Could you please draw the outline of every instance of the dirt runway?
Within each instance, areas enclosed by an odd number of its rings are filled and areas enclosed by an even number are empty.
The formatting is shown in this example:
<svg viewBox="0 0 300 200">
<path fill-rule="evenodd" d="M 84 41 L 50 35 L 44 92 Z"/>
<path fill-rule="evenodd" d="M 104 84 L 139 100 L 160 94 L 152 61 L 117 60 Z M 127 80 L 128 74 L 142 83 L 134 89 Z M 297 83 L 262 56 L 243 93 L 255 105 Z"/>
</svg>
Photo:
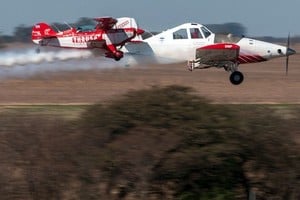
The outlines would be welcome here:
<svg viewBox="0 0 300 200">
<path fill-rule="evenodd" d="M 121 67 L 110 69 L 96 69 L 67 72 L 58 72 L 42 73 L 26 78 L 10 78 L 0 80 L 0 105 L 46 104 L 88 104 L 98 102 L 108 102 L 129 91 L 134 90 L 149 88 L 153 86 L 182 85 L 191 87 L 195 89 L 196 93 L 211 100 L 214 103 L 270 103 L 300 104 L 300 55 L 290 56 L 289 75 L 285 76 L 285 59 L 276 59 L 268 62 L 244 65 L 240 65 L 240 71 L 244 73 L 245 79 L 241 85 L 237 86 L 232 85 L 229 81 L 229 74 L 222 69 L 216 69 L 196 70 L 191 72 L 186 69 L 185 63 L 179 64 L 143 66 Z"/>
</svg>

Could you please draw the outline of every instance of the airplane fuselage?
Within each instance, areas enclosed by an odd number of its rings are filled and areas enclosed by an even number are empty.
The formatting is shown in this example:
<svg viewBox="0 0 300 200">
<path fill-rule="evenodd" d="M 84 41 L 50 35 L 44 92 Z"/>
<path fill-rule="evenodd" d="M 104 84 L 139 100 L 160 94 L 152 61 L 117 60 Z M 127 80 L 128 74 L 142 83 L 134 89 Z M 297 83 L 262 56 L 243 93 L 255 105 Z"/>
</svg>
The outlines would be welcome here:
<svg viewBox="0 0 300 200">
<path fill-rule="evenodd" d="M 242 38 L 234 37 L 230 35 L 225 35 L 219 36 L 211 32 L 204 26 L 200 24 L 191 23 L 187 23 L 168 30 L 144 40 L 140 43 L 129 43 L 125 45 L 124 51 L 128 53 L 148 55 L 149 56 L 154 56 L 158 58 L 166 58 L 162 60 L 168 59 L 175 62 L 182 62 L 195 59 L 195 53 L 198 48 L 217 43 L 232 43 L 240 46 L 239 60 L 239 64 L 260 62 L 268 60 L 273 58 L 285 56 L 288 52 L 287 47 L 254 39 L 244 37 Z M 192 31 L 196 29 L 199 30 L 199 37 L 192 37 Z"/>
<path fill-rule="evenodd" d="M 294 50 L 289 48 L 289 45 L 285 46 L 266 42 L 244 37 L 235 37 L 231 35 L 217 35 L 213 33 L 203 25 L 195 23 L 186 23 L 158 34 L 147 39 L 143 40 L 138 43 L 128 43 L 123 47 L 123 51 L 130 54 L 134 57 L 137 55 L 144 55 L 150 62 L 165 63 L 174 63 L 187 61 L 188 70 L 201 69 L 212 67 L 223 68 L 227 71 L 231 72 L 230 81 L 236 85 L 240 84 L 244 78 L 242 73 L 237 71 L 240 64 L 261 62 L 269 60 L 273 58 L 282 57 L 287 57 L 296 53 Z M 288 62 L 287 60 L 286 69 L 288 69 Z"/>
<path fill-rule="evenodd" d="M 115 19 L 111 17 L 94 18 L 97 23 L 97 25 L 88 28 L 88 29 L 81 27 L 74 28 L 70 26 L 70 29 L 63 31 L 58 31 L 53 30 L 51 26 L 43 22 L 34 25 L 32 31 L 32 40 L 33 42 L 42 46 L 49 46 L 67 48 L 88 49 L 97 48 L 105 51 L 106 57 L 113 58 L 116 60 L 120 60 L 123 56 L 123 52 L 119 50 L 119 47 L 132 40 L 133 38 L 142 33 L 142 30 L 138 29 L 136 22 L 133 18 L 126 17 Z"/>
<path fill-rule="evenodd" d="M 66 48 L 77 48 L 81 49 L 92 48 L 97 48 L 97 42 L 95 41 L 100 41 L 105 40 L 106 44 L 110 44 L 119 45 L 125 43 L 126 40 L 135 36 L 134 30 L 127 30 L 125 31 L 121 29 L 117 29 L 107 32 L 105 32 L 101 30 L 97 31 L 83 32 L 79 32 L 74 29 L 71 29 L 66 31 L 57 33 L 56 38 L 52 37 L 36 40 L 33 41 L 37 44 L 38 44 L 46 46 L 50 46 Z M 101 47 L 104 45 L 103 42 Z M 94 46 L 93 42 L 95 42 Z M 100 42 L 99 45 L 101 44 Z"/>
</svg>

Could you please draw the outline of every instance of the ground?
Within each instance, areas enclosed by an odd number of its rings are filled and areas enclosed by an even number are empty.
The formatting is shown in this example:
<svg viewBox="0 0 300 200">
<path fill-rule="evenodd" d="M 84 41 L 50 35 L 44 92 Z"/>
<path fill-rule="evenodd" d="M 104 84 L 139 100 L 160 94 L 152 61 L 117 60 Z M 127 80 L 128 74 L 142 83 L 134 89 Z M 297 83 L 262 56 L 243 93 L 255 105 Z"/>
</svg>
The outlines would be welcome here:
<svg viewBox="0 0 300 200">
<path fill-rule="evenodd" d="M 159 65 L 151 65 L 123 67 L 117 67 L 110 69 L 95 69 L 75 71 L 63 71 L 40 73 L 24 78 L 16 77 L 4 78 L 0 79 L 0 92 L 1 96 L 0 101 L 0 105 L 41 104 L 88 104 L 98 102 L 107 102 L 128 91 L 155 86 L 163 86 L 175 84 L 193 87 L 196 93 L 209 99 L 215 103 L 271 103 L 296 104 L 300 103 L 300 55 L 290 56 L 289 73 L 287 77 L 285 74 L 285 59 L 281 58 L 262 63 L 240 65 L 240 71 L 244 73 L 245 79 L 243 83 L 237 86 L 233 85 L 229 82 L 229 73 L 221 69 L 194 70 L 193 72 L 188 71 L 184 63 L 179 64 Z"/>
</svg>

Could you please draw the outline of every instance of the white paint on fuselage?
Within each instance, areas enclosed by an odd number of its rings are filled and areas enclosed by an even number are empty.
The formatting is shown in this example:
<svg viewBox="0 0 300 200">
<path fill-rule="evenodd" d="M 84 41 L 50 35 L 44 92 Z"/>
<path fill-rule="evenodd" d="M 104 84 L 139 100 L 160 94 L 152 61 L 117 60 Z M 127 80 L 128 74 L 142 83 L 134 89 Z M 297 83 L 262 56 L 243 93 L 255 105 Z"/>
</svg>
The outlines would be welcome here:
<svg viewBox="0 0 300 200">
<path fill-rule="evenodd" d="M 73 37 L 61 37 L 63 38 L 59 38 L 59 42 L 61 47 L 74 48 L 86 48 L 88 47 L 87 42 L 74 42 L 74 41 Z"/>
<path fill-rule="evenodd" d="M 152 57 L 159 63 L 166 63 L 184 62 L 187 60 L 195 59 L 195 53 L 197 48 L 208 45 L 213 43 L 214 39 L 214 35 L 213 33 L 208 37 L 206 39 L 202 32 L 201 32 L 202 36 L 201 38 L 193 39 L 191 37 L 190 28 L 197 28 L 201 31 L 202 24 L 196 24 L 186 23 L 158 34 L 146 39 L 139 43 L 129 43 L 125 45 L 122 49 L 125 53 L 129 53 L 135 55 L 146 55 Z M 174 39 L 173 33 L 177 31 L 182 30 L 180 29 L 186 30 L 187 38 L 183 39 Z"/>
<path fill-rule="evenodd" d="M 240 46 L 240 54 L 243 55 L 258 55 L 262 57 L 267 60 L 274 58 L 286 56 L 287 50 L 288 49 L 284 46 L 279 45 L 262 41 L 249 38 L 243 38 L 236 44 Z"/>
<path fill-rule="evenodd" d="M 149 56 L 154 61 L 160 63 L 171 63 L 184 62 L 188 60 L 195 60 L 196 49 L 207 45 L 214 44 L 216 35 L 212 32 L 207 38 L 201 28 L 205 26 L 199 24 L 187 23 L 165 31 L 157 35 L 151 37 L 144 40 L 139 43 L 127 43 L 121 50 L 132 55 L 133 57 L 137 57 L 140 55 Z M 284 46 L 266 42 L 244 37 L 239 40 L 236 44 L 240 46 L 240 55 L 255 56 L 259 56 L 267 60 L 274 58 L 286 56 L 287 52 L 287 48 Z M 173 39 L 173 33 L 181 29 L 185 29 L 187 32 L 187 39 Z M 197 28 L 200 30 L 203 37 L 196 39 L 192 39 L 190 31 L 193 28 Z"/>
<path fill-rule="evenodd" d="M 82 49 L 91 48 L 88 44 L 90 41 L 105 40 L 107 45 L 115 44 L 119 44 L 126 40 L 135 36 L 135 34 L 133 30 L 129 30 L 125 31 L 121 30 L 117 32 L 110 32 L 102 34 L 96 33 L 98 34 L 86 34 L 84 33 L 76 35 L 66 36 L 62 36 L 54 38 L 46 38 L 42 40 L 42 44 L 43 43 L 47 46 L 51 46 L 67 48 L 77 48 Z M 37 40 L 33 40 L 34 43 L 39 44 L 40 44 L 41 39 Z"/>
</svg>

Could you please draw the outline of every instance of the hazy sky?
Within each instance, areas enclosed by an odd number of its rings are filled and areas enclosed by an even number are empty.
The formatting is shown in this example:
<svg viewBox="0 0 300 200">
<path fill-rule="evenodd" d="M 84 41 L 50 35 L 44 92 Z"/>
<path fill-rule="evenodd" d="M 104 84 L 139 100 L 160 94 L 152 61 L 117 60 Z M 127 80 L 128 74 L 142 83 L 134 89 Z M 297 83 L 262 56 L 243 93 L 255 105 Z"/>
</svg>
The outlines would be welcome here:
<svg viewBox="0 0 300 200">
<path fill-rule="evenodd" d="M 237 22 L 241 23 L 247 28 L 249 36 L 287 36 L 289 32 L 293 35 L 300 35 L 300 0 L 105 0 L 78 0 L 1 0 L 0 11 L 0 31 L 4 34 L 12 34 L 15 27 L 21 24 L 25 24 L 26 26 L 30 26 L 37 22 L 43 21 L 51 23 L 54 22 L 75 22 L 81 17 L 91 17 L 110 16 L 117 17 L 130 16 L 136 18 L 141 28 L 152 31 L 160 31 L 187 22 L 196 22 L 204 24 L 216 24 L 230 22 Z"/>
</svg>

